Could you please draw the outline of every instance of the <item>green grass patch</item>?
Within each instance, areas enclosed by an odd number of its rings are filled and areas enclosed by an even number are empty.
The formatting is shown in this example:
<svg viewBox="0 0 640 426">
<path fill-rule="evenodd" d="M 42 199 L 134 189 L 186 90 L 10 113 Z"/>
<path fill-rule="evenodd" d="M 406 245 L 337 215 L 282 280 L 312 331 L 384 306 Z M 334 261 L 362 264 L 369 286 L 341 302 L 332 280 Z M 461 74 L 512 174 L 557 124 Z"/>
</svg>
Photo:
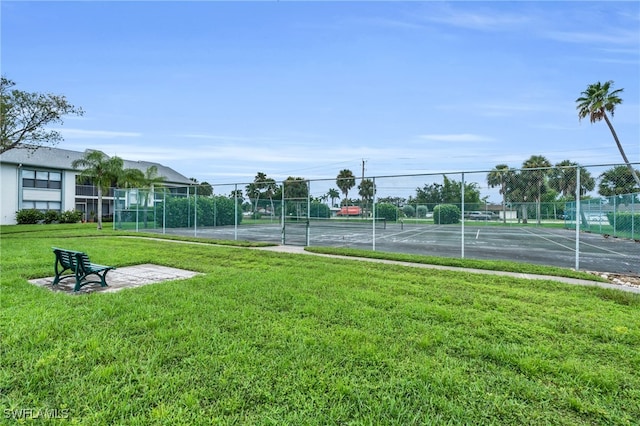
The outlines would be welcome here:
<svg viewBox="0 0 640 426">
<path fill-rule="evenodd" d="M 196 242 L 206 244 L 245 247 L 264 247 L 277 245 L 272 243 L 260 242 L 241 240 L 223 240 L 167 234 L 163 234 L 148 232 L 138 232 L 126 230 L 114 230 L 106 224 L 102 230 L 97 230 L 95 224 L 87 223 L 89 224 L 64 224 L 30 225 L 0 226 L 0 235 L 6 238 L 40 238 L 43 236 L 54 236 L 58 238 L 83 237 L 94 236 L 92 237 L 126 236 L 145 238 L 162 239 L 179 241 Z"/>
<path fill-rule="evenodd" d="M 331 258 L 234 249 L 229 247 L 121 237 L 116 235 L 64 229 L 54 230 L 32 233 L 27 239 L 1 229 L 0 400 L 7 423 L 25 410 L 62 413 L 79 425 L 215 424 L 634 424 L 640 416 L 640 296 L 609 290 L 548 282 L 414 268 Z M 202 272 L 198 277 L 110 293 L 69 296 L 31 285 L 26 279 L 53 275 L 52 245 L 86 251 L 95 262 L 118 266 L 152 263 Z"/>
<path fill-rule="evenodd" d="M 304 249 L 310 252 L 315 253 L 365 258 L 390 260 L 414 263 L 465 268 L 511 272 L 540 275 L 557 276 L 571 278 L 583 279 L 593 281 L 606 282 L 606 280 L 595 275 L 564 268 L 555 267 L 516 262 L 497 260 L 483 260 L 452 258 L 396 253 L 366 250 L 360 249 L 317 246 L 311 246 Z"/>
</svg>

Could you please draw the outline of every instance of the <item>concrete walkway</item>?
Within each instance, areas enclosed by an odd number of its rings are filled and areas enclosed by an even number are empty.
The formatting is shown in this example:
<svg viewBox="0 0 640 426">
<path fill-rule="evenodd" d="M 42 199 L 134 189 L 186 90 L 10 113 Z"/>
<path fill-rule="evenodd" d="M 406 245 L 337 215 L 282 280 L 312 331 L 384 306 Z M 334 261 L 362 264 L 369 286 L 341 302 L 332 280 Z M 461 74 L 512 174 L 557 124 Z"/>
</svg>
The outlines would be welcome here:
<svg viewBox="0 0 640 426">
<path fill-rule="evenodd" d="M 474 273 L 509 277 L 525 279 L 550 280 L 573 285 L 592 286 L 640 294 L 640 287 L 629 285 L 622 285 L 564 277 L 530 274 L 501 271 L 467 268 L 453 267 L 398 261 L 381 259 L 364 258 L 349 256 L 334 255 L 314 253 L 305 250 L 302 246 L 280 245 L 278 246 L 260 247 L 254 249 L 283 253 L 312 255 L 361 261 L 381 263 L 428 269 L 432 269 Z"/>
</svg>

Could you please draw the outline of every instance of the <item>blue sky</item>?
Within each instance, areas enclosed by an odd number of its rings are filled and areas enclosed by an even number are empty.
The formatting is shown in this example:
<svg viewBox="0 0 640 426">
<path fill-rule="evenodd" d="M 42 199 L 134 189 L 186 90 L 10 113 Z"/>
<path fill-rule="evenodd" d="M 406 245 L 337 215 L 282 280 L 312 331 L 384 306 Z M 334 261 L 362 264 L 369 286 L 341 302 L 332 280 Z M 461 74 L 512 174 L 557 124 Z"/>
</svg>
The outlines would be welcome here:
<svg viewBox="0 0 640 426">
<path fill-rule="evenodd" d="M 429 173 L 468 170 L 489 170 L 501 162 L 517 168 L 531 155 L 544 155 L 553 163 L 568 159 L 584 164 L 618 163 L 622 161 L 605 123 L 578 122 L 575 100 L 590 82 L 611 80 L 625 92 L 612 121 L 631 161 L 640 162 L 640 6 L 638 2 L 125 2 L 2 2 L 2 73 L 16 82 L 19 89 L 63 94 L 87 112 L 83 117 L 68 117 L 61 131 L 65 139 L 58 147 L 77 150 L 96 149 L 131 160 L 158 161 L 188 176 L 214 184 L 250 182 L 258 170 L 279 181 L 291 175 L 310 179 L 333 178 L 346 167 L 359 176 L 365 159 L 367 176 Z"/>
</svg>

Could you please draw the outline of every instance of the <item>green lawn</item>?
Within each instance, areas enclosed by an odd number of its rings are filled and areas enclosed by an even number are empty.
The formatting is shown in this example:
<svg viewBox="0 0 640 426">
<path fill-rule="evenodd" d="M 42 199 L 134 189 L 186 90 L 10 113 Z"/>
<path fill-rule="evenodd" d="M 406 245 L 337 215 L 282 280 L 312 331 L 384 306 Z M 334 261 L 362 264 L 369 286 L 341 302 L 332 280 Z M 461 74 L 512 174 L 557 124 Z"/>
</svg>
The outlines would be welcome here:
<svg viewBox="0 0 640 426">
<path fill-rule="evenodd" d="M 195 245 L 121 237 L 121 233 L 89 227 L 1 227 L 0 249 L 1 423 L 34 414 L 57 414 L 84 425 L 312 424 L 636 424 L 640 418 L 640 297 L 629 293 L 554 283 L 368 263 L 311 256 L 291 255 L 212 245 Z M 30 285 L 26 279 L 53 275 L 52 246 L 87 251 L 95 262 L 119 266 L 152 263 L 203 272 L 191 280 L 161 283 L 115 293 L 68 296 Z"/>
</svg>

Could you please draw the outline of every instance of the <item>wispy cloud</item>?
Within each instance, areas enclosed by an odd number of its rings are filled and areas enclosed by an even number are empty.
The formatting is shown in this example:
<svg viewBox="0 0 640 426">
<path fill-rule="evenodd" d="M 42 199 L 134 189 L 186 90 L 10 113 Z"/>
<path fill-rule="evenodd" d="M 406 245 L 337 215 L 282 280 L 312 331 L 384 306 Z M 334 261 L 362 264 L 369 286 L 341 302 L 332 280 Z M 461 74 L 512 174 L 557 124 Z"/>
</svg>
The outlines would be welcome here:
<svg viewBox="0 0 640 426">
<path fill-rule="evenodd" d="M 419 138 L 421 139 L 433 141 L 456 142 L 486 142 L 495 141 L 495 139 L 493 138 L 475 134 L 464 133 L 460 134 L 432 134 L 420 135 Z"/>
<path fill-rule="evenodd" d="M 587 32 L 575 31 L 548 31 L 543 33 L 542 35 L 550 39 L 563 42 L 571 43 L 592 44 L 601 45 L 605 44 L 622 45 L 637 45 L 638 41 L 638 32 L 629 30 L 610 30 L 610 32 L 600 31 Z"/>
<path fill-rule="evenodd" d="M 479 10 L 469 11 L 466 3 L 463 10 L 461 6 L 449 4 L 439 4 L 437 8 L 430 8 L 429 13 L 422 16 L 421 20 L 428 22 L 448 25 L 456 27 L 463 28 L 487 31 L 499 31 L 519 28 L 531 22 L 531 18 L 525 14 L 519 14 L 504 12 L 497 12 L 495 8 L 489 11 Z"/>
</svg>

